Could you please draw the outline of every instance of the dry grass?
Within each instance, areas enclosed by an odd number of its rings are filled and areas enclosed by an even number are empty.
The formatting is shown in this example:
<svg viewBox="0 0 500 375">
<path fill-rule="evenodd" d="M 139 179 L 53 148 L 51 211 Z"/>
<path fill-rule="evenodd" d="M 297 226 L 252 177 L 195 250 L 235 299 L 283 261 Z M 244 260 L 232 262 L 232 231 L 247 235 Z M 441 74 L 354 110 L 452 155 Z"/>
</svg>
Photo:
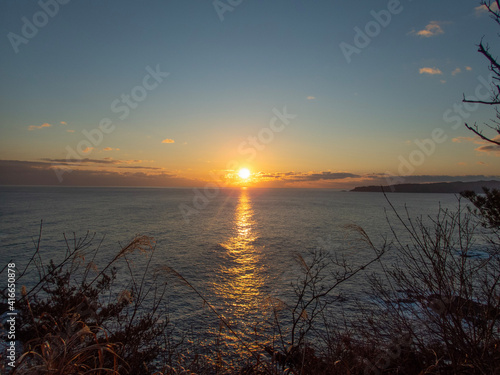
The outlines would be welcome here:
<svg viewBox="0 0 500 375">
<path fill-rule="evenodd" d="M 24 287 L 16 305 L 20 307 L 19 335 L 25 349 L 12 374 L 200 374 L 295 375 L 400 374 L 500 374 L 500 246 L 497 241 L 486 241 L 488 248 L 480 258 L 473 254 L 481 220 L 459 206 L 457 212 L 441 210 L 436 218 L 430 220 L 403 218 L 394 210 L 397 219 L 406 232 L 405 241 L 395 229 L 394 240 L 378 249 L 361 227 L 350 226 L 366 249 L 372 249 L 373 256 L 360 264 L 353 264 L 341 255 L 318 250 L 295 255 L 302 274 L 292 286 L 295 293 L 294 304 L 276 300 L 269 301 L 270 316 L 267 339 L 260 347 L 246 340 L 187 279 L 169 266 L 153 268 L 154 240 L 146 236 L 137 236 L 123 246 L 100 269 L 96 257 L 101 242 L 95 248 L 90 234 L 67 242 L 67 250 L 62 260 L 45 264 L 41 248 L 41 234 L 34 254 L 18 281 L 35 274 L 39 279 L 28 288 Z M 219 334 L 212 352 L 203 354 L 196 333 L 173 340 L 163 307 L 168 275 L 196 293 L 202 303 L 219 321 Z M 361 276 L 368 277 L 367 270 L 375 262 L 383 272 L 376 277 L 370 276 L 376 310 L 365 309 L 361 319 L 334 320 L 329 314 L 329 307 L 341 297 L 333 292 L 345 282 Z M 239 363 L 229 362 L 223 333 L 226 329 L 236 338 L 247 357 Z M 130 280 L 128 287 L 117 289 L 115 284 L 118 261 Z M 130 260 L 135 256 L 146 257 L 145 269 L 137 275 Z M 394 263 L 388 264 L 382 257 L 391 250 Z M 493 240 L 498 234 L 498 228 L 492 228 Z"/>
</svg>

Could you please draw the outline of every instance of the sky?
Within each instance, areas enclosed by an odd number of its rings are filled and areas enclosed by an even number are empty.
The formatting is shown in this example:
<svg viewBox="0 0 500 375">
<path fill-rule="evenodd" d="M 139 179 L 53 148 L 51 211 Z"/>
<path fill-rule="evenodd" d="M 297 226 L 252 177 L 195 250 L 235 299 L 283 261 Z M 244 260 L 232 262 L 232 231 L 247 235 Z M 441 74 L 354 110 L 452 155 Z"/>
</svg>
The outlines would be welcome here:
<svg viewBox="0 0 500 375">
<path fill-rule="evenodd" d="M 489 99 L 490 74 L 486 60 L 476 50 L 482 37 L 498 55 L 498 27 L 476 0 L 369 0 L 347 1 L 251 0 L 164 0 L 134 1 L 18 0 L 0 2 L 0 184 L 43 185 L 204 187 L 213 184 L 224 186 L 349 188 L 357 186 L 399 183 L 500 179 L 500 148 L 479 140 L 463 123 L 482 125 L 495 115 L 494 107 L 462 104 L 462 97 Z M 239 177 L 243 167 L 251 171 L 248 178 Z M 485 134 L 493 137 L 496 133 L 485 127 Z"/>
</svg>

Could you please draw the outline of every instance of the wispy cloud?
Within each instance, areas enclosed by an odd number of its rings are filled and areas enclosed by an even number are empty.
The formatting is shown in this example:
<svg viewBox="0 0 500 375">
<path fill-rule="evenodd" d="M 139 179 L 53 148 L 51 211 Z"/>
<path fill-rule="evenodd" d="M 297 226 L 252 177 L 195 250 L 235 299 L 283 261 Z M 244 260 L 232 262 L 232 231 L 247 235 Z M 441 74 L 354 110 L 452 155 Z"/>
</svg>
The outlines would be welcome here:
<svg viewBox="0 0 500 375">
<path fill-rule="evenodd" d="M 495 155 L 496 156 L 500 156 L 500 146 L 486 141 L 478 137 L 457 137 L 452 139 L 452 141 L 457 143 L 468 142 L 476 144 L 480 146 L 475 149 L 477 151 Z M 496 141 L 500 143 L 500 135 L 495 136 L 497 137 L 491 138 Z"/>
<path fill-rule="evenodd" d="M 426 25 L 424 29 L 418 31 L 412 30 L 411 34 L 427 38 L 442 34 L 444 34 L 444 32 L 441 26 L 449 22 L 446 22 L 432 21 L 427 25 Z"/>
<path fill-rule="evenodd" d="M 488 14 L 488 8 L 484 4 L 474 8 L 476 16 L 479 17 Z M 491 10 L 495 12 L 499 10 L 497 5 L 495 1 L 493 1 L 490 7 Z"/>
<path fill-rule="evenodd" d="M 74 133 L 76 131 L 74 130 L 65 130 L 70 133 Z"/>
<path fill-rule="evenodd" d="M 63 125 L 67 125 L 67 122 L 65 121 L 61 121 L 60 124 Z"/>
<path fill-rule="evenodd" d="M 157 170 L 153 167 L 140 167 L 129 170 L 125 169 L 120 170 L 96 169 L 77 169 L 72 165 L 67 169 L 69 173 L 65 173 L 62 182 L 58 180 L 56 173 L 53 172 L 55 168 L 60 170 L 66 168 L 49 162 L 37 161 L 0 160 L 0 185 L 55 185 L 78 186 L 176 186 L 180 187 L 197 186 L 202 182 L 196 180 L 185 178 L 173 173 L 162 170 Z"/>
<path fill-rule="evenodd" d="M 48 123 L 43 123 L 43 124 L 38 126 L 36 125 L 30 125 L 28 128 L 28 130 L 32 131 L 33 130 L 41 129 L 51 127 L 52 125 Z"/>
<path fill-rule="evenodd" d="M 60 164 L 114 164 L 112 165 L 119 164 L 135 164 L 149 161 L 136 159 L 134 160 L 126 160 L 114 159 L 110 157 L 106 157 L 102 159 L 92 159 L 88 158 L 76 159 L 69 159 L 71 158 L 64 159 L 42 158 L 42 161 Z M 149 162 L 155 162 L 150 160 Z"/>
<path fill-rule="evenodd" d="M 451 74 L 453 76 L 457 75 L 457 74 L 461 73 L 461 69 L 458 67 L 452 71 Z"/>
<path fill-rule="evenodd" d="M 91 186 L 200 186 L 204 181 L 184 178 L 177 172 L 169 172 L 162 168 L 133 165 L 114 165 L 122 163 L 126 164 L 131 161 L 126 160 L 102 159 L 85 159 L 74 162 L 84 162 L 81 168 L 65 159 L 43 159 L 38 161 L 0 160 L 0 185 L 52 185 Z M 350 189 L 356 186 L 375 185 L 373 186 L 388 185 L 393 183 L 393 176 L 389 176 L 384 173 L 375 173 L 360 175 L 354 173 L 325 171 L 315 172 L 292 172 L 268 173 L 258 172 L 259 180 L 265 182 L 270 186 L 309 186 Z M 397 176 L 407 183 L 426 183 L 433 182 L 472 181 L 500 179 L 500 176 L 484 175 L 464 175 L 460 176 L 440 175 L 413 175 L 409 176 Z M 67 169 L 62 183 L 58 179 L 54 169 L 59 170 Z M 484 165 L 483 161 L 477 164 Z"/>
<path fill-rule="evenodd" d="M 102 150 L 105 151 L 117 151 L 121 150 L 118 148 L 106 147 Z"/>
<path fill-rule="evenodd" d="M 112 159 L 113 158 L 97 159 L 84 158 L 80 159 L 59 159 L 45 158 L 40 159 L 40 160 L 57 164 L 65 165 L 80 164 L 120 164 L 125 163 L 124 161 Z"/>
<path fill-rule="evenodd" d="M 257 179 L 265 186 L 280 187 L 315 187 L 336 188 L 351 189 L 356 186 L 385 186 L 397 183 L 402 183 L 396 181 L 404 181 L 404 183 L 430 183 L 434 182 L 475 181 L 495 178 L 500 180 L 500 176 L 470 175 L 455 176 L 447 175 L 420 175 L 400 176 L 396 179 L 392 176 L 385 173 L 380 173 L 358 174 L 345 171 L 341 172 L 322 171 L 318 172 L 299 172 L 291 171 L 289 172 L 283 172 L 269 173 L 259 172 L 255 174 Z"/>
<path fill-rule="evenodd" d="M 314 100 L 317 98 L 314 96 L 309 96 L 308 95 L 307 100 Z"/>
<path fill-rule="evenodd" d="M 464 68 L 468 71 L 472 71 L 472 67 L 468 66 L 467 66 Z"/>
<path fill-rule="evenodd" d="M 495 144 L 487 143 L 489 144 L 485 144 L 475 149 L 476 151 L 481 152 L 489 153 L 500 157 L 500 146 Z M 496 137 L 495 141 L 500 141 L 500 137 Z"/>
<path fill-rule="evenodd" d="M 87 147 L 81 151 L 83 152 L 81 153 L 88 153 L 92 151 L 93 150 L 95 149 L 92 147 Z"/>
<path fill-rule="evenodd" d="M 170 143 L 174 143 L 176 142 L 172 139 L 165 139 L 160 143 L 168 143 L 166 144 Z"/>
<path fill-rule="evenodd" d="M 481 139 L 477 137 L 467 137 L 459 136 L 461 137 L 456 137 L 452 139 L 452 142 L 458 143 L 467 142 L 472 142 L 477 143 Z"/>
<path fill-rule="evenodd" d="M 131 169 L 135 169 L 152 170 L 161 170 L 164 168 L 158 167 L 140 166 L 117 166 L 116 168 Z"/>
<path fill-rule="evenodd" d="M 263 174 L 258 177 L 271 180 L 273 179 L 278 180 L 282 180 L 288 182 L 302 182 L 309 181 L 332 180 L 340 180 L 348 178 L 356 178 L 361 176 L 359 175 L 347 172 L 336 172 L 324 171 L 322 172 L 310 172 L 306 173 L 302 172 L 291 172 L 269 173 Z"/>
<path fill-rule="evenodd" d="M 421 74 L 438 75 L 442 74 L 442 72 L 440 69 L 433 67 L 434 68 L 428 67 L 424 67 L 419 69 L 419 73 Z"/>
</svg>

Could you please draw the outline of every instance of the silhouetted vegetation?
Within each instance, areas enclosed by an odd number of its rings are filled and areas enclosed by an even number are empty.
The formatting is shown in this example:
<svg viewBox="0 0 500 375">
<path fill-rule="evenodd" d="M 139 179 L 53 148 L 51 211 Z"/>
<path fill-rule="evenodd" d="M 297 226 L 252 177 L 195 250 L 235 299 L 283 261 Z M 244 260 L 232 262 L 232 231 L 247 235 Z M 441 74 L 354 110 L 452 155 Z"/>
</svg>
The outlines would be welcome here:
<svg viewBox="0 0 500 375">
<path fill-rule="evenodd" d="M 500 246 L 498 240 L 498 191 L 487 191 L 484 196 L 466 194 L 478 209 L 472 210 L 460 205 L 456 212 L 441 209 L 435 219 L 403 217 L 393 210 L 399 230 L 393 229 L 393 240 L 378 248 L 361 228 L 351 226 L 366 250 L 374 254 L 362 264 L 354 265 L 338 254 L 319 249 L 296 257 L 303 273 L 293 285 L 295 300 L 294 304 L 276 301 L 269 312 L 272 328 L 265 342 L 258 347 L 239 336 L 241 348 L 247 353 L 246 359 L 237 363 L 224 360 L 233 353 L 226 353 L 220 341 L 209 354 L 196 344 L 196 340 L 189 342 L 172 336 L 164 299 L 167 282 L 180 281 L 195 291 L 220 322 L 238 338 L 238 333 L 189 281 L 167 266 L 153 268 L 154 240 L 145 236 L 136 236 L 101 267 L 96 262 L 99 247 L 90 235 L 68 241 L 65 255 L 61 260 L 45 263 L 40 240 L 30 261 L 17 281 L 24 286 L 17 302 L 19 317 L 18 335 L 24 349 L 12 374 L 174 374 L 180 373 L 217 374 L 364 374 L 368 373 L 399 374 L 495 374 L 500 370 Z M 361 276 L 371 284 L 370 304 L 359 305 L 361 315 L 340 321 L 330 308 L 344 297 L 334 292 L 345 282 Z M 131 257 L 147 257 L 140 273 L 132 267 Z"/>
<path fill-rule="evenodd" d="M 156 273 L 151 273 L 150 264 L 154 249 L 154 240 L 146 236 L 137 236 L 122 248 L 101 270 L 96 262 L 100 244 L 94 247 L 94 237 L 87 233 L 84 237 L 66 241 L 67 248 L 63 260 L 44 262 L 45 255 L 41 249 L 41 232 L 35 252 L 17 280 L 18 285 L 22 285 L 21 297 L 15 302 L 19 313 L 16 335 L 23 345 L 23 352 L 13 373 L 14 374 L 147 373 L 164 350 L 164 340 L 168 325 L 162 305 L 162 298 L 165 292 L 166 283 L 161 281 Z M 149 258 L 142 277 L 137 278 L 132 269 L 128 257 L 137 252 L 143 253 Z M 128 287 L 121 289 L 117 284 L 117 264 L 120 260 L 128 273 Z M 6 297 L 5 289 L 2 294 Z"/>
<path fill-rule="evenodd" d="M 464 97 L 463 102 L 496 106 L 500 104 L 500 64 L 498 60 L 490 51 L 490 47 L 481 40 L 478 46 L 478 52 L 486 58 L 489 65 L 489 69 L 492 73 L 491 95 L 489 100 L 469 100 Z M 499 134 L 494 137 L 484 135 L 484 133 L 477 124 L 471 125 L 466 123 L 465 126 L 483 140 L 498 146 L 500 146 L 500 111 L 496 107 L 496 119 L 491 119 L 492 125 L 486 124 L 484 125 Z M 494 22 L 500 25 L 500 0 L 483 0 L 479 3 L 484 6 L 487 10 Z"/>
<path fill-rule="evenodd" d="M 462 196 L 468 199 L 476 208 L 473 212 L 482 222 L 483 226 L 491 228 L 500 228 L 500 191 L 496 189 L 491 190 L 483 187 L 484 195 L 479 195 L 472 191 L 466 191 L 462 193 Z"/>
</svg>

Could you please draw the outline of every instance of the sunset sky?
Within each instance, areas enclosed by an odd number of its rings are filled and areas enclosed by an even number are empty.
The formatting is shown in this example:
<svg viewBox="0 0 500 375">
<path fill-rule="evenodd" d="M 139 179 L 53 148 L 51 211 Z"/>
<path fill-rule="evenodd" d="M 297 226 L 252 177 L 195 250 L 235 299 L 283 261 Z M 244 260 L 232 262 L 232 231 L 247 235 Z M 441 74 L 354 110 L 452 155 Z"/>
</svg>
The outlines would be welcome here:
<svg viewBox="0 0 500 375">
<path fill-rule="evenodd" d="M 0 184 L 80 185 L 91 186 L 203 186 L 211 181 L 226 186 L 351 188 L 359 185 L 489 179 L 500 179 L 500 150 L 481 141 L 463 126 L 464 122 L 482 124 L 495 115 L 493 107 L 462 105 L 462 97 L 487 96 L 488 65 L 476 48 L 482 37 L 489 43 L 495 56 L 500 55 L 498 27 L 475 0 L 302 1 L 296 0 L 137 1 L 15 0 L 0 2 L 0 78 Z M 239 175 L 241 167 L 252 172 L 247 180 Z"/>
</svg>

